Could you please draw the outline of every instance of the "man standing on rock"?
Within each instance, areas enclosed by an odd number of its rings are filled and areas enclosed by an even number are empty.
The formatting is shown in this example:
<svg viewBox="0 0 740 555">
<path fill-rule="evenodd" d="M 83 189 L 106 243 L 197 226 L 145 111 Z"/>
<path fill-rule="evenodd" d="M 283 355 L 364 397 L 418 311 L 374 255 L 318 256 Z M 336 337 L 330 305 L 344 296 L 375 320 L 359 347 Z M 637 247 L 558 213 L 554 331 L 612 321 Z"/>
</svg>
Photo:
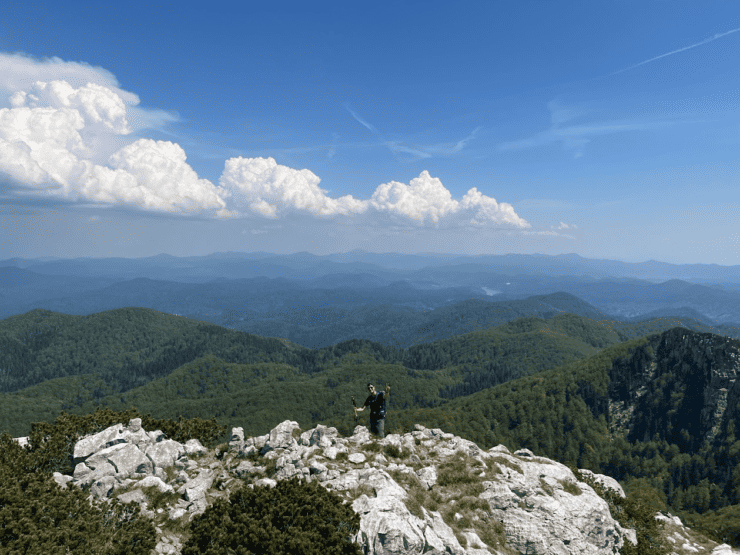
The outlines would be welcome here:
<svg viewBox="0 0 740 555">
<path fill-rule="evenodd" d="M 382 391 L 377 393 L 373 384 L 368 383 L 367 386 L 370 394 L 361 408 L 355 408 L 355 414 L 363 411 L 366 406 L 370 406 L 370 432 L 382 438 L 384 437 L 384 420 L 386 412 L 386 399 L 390 392 L 390 385 L 386 384 L 385 392 Z"/>
</svg>

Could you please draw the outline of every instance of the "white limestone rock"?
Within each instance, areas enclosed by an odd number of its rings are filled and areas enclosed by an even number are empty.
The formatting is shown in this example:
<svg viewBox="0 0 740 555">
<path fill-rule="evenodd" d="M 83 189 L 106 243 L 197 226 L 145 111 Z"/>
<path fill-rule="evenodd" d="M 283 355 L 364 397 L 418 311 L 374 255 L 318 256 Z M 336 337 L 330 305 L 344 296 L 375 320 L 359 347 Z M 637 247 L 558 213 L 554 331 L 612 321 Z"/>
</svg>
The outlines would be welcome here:
<svg viewBox="0 0 740 555">
<path fill-rule="evenodd" d="M 147 446 L 144 453 L 153 463 L 157 467 L 165 468 L 174 465 L 176 460 L 187 452 L 184 446 L 180 443 L 173 440 L 167 439 Z"/>
<path fill-rule="evenodd" d="M 294 421 L 288 421 L 286 420 L 271 430 L 268 440 L 262 448 L 261 452 L 263 455 L 270 450 L 281 449 L 291 449 L 297 447 L 297 442 L 292 435 L 293 430 L 299 428 L 299 424 Z"/>
<path fill-rule="evenodd" d="M 111 476 L 105 476 L 95 481 L 94 481 L 90 487 L 90 493 L 95 497 L 99 499 L 107 498 L 112 490 L 113 490 L 116 483 L 115 477 Z"/>
<path fill-rule="evenodd" d="M 174 493 L 174 487 L 168 484 L 160 478 L 155 476 L 147 476 L 138 482 L 137 486 L 141 488 L 156 487 L 160 492 L 165 493 Z"/>
<path fill-rule="evenodd" d="M 25 446 L 29 445 L 29 439 L 27 435 L 23 437 L 12 438 L 22 447 L 26 447 Z"/>
<path fill-rule="evenodd" d="M 117 424 L 98 433 L 83 437 L 76 442 L 73 453 L 73 464 L 77 464 L 86 460 L 90 455 L 110 446 L 125 442 L 121 436 L 123 431 L 123 424 Z"/>
<path fill-rule="evenodd" d="M 198 439 L 191 439 L 186 442 L 184 446 L 185 452 L 189 455 L 199 454 L 203 453 L 207 453 L 207 450 L 201 443 Z"/>
<path fill-rule="evenodd" d="M 586 484 L 578 481 L 567 467 L 524 449 L 511 453 L 503 444 L 484 452 L 474 443 L 439 430 L 417 425 L 411 434 L 393 434 L 376 441 L 365 426 L 357 426 L 352 436 L 342 439 L 333 427 L 319 426 L 294 437 L 297 422 L 285 421 L 263 436 L 245 437 L 242 429 L 233 427 L 228 453 L 216 459 L 213 451 L 203 450 L 205 458 L 188 459 L 188 445 L 171 443 L 160 434 L 135 429 L 137 423 L 130 423 L 127 430 L 118 425 L 96 435 L 97 452 L 78 451 L 83 460 L 76 465 L 72 484 L 92 483 L 91 492 L 105 498 L 116 485 L 155 484 L 162 491 L 176 491 L 182 498 L 164 509 L 170 519 L 192 518 L 206 510 L 214 498 L 230 493 L 230 484 L 242 479 L 253 482 L 248 487 L 275 487 L 280 480 L 296 477 L 317 483 L 341 496 L 360 516 L 360 529 L 353 538 L 367 555 L 482 555 L 499 552 L 482 544 L 489 522 L 503 521 L 503 530 L 498 537 L 511 552 L 546 554 L 612 555 L 624 542 L 637 539 L 633 530 L 624 530 L 610 516 L 607 504 Z M 446 498 L 434 511 L 413 504 L 419 492 L 431 493 L 450 490 L 439 485 L 440 464 L 463 455 L 470 476 L 478 477 L 484 490 L 478 497 L 488 509 L 476 508 L 474 513 Z M 155 475 L 133 483 L 110 462 L 121 462 L 121 470 L 141 470 L 123 455 L 135 453 L 136 449 L 152 458 Z M 474 527 L 455 530 L 441 517 L 448 512 L 465 514 Z M 607 476 L 593 475 L 596 479 L 620 492 L 619 484 Z M 166 464 L 182 470 L 167 484 Z M 372 440 L 384 449 L 379 453 L 365 450 Z M 266 478 L 267 461 L 274 461 L 275 475 Z M 168 552 L 170 542 L 160 541 L 157 552 Z M 729 555 L 734 552 L 718 547 L 712 555 Z M 261 456 L 248 460 L 238 460 L 247 452 Z M 132 500 L 142 501 L 140 494 L 133 494 Z M 407 490 L 418 488 L 412 499 Z M 338 453 L 347 453 L 347 459 L 337 458 Z"/>
<path fill-rule="evenodd" d="M 118 500 L 123 503 L 127 503 L 134 502 L 141 504 L 147 504 L 147 497 L 141 489 L 134 489 L 134 490 L 119 495 Z"/>
<path fill-rule="evenodd" d="M 415 472 L 419 480 L 427 489 L 431 490 L 436 483 L 438 477 L 436 467 L 432 466 L 428 466 L 420 469 Z"/>
<path fill-rule="evenodd" d="M 731 548 L 728 544 L 721 544 L 713 549 L 710 555 L 736 555 L 740 554 L 740 550 L 736 550 Z"/>
<path fill-rule="evenodd" d="M 73 480 L 73 476 L 64 475 L 58 472 L 54 472 L 53 477 L 54 481 L 63 489 L 67 489 L 67 483 L 72 480 Z"/>
<path fill-rule="evenodd" d="M 185 499 L 191 501 L 205 496 L 205 492 L 213 486 L 214 476 L 213 471 L 209 469 L 202 469 L 197 477 L 196 477 L 182 485 L 177 491 L 178 493 L 183 494 Z"/>
<path fill-rule="evenodd" d="M 146 456 L 135 444 L 123 444 L 111 447 L 97 453 L 96 457 L 106 453 L 107 461 L 116 468 L 116 473 L 124 477 L 128 477 L 137 474 L 151 475 L 154 471 L 154 466 L 151 459 Z"/>
<path fill-rule="evenodd" d="M 300 437 L 300 444 L 308 447 L 313 446 L 317 446 L 321 448 L 328 448 L 335 444 L 338 434 L 338 430 L 333 427 L 329 427 L 322 425 L 318 425 L 316 428 L 302 433 Z"/>
<path fill-rule="evenodd" d="M 503 521 L 509 545 L 516 550 L 537 554 L 566 555 L 572 553 L 595 554 L 607 554 L 623 545 L 624 531 L 611 516 L 607 503 L 602 499 L 585 483 L 578 482 L 572 472 L 564 465 L 546 459 L 548 463 L 542 463 L 530 452 L 523 454 L 521 450 L 514 453 L 518 457 L 497 452 L 496 457 L 505 459 L 512 465 L 518 465 L 521 473 L 504 464 L 499 464 L 502 478 L 495 482 L 483 481 L 485 490 L 479 497 L 487 501 L 494 519 Z"/>
</svg>

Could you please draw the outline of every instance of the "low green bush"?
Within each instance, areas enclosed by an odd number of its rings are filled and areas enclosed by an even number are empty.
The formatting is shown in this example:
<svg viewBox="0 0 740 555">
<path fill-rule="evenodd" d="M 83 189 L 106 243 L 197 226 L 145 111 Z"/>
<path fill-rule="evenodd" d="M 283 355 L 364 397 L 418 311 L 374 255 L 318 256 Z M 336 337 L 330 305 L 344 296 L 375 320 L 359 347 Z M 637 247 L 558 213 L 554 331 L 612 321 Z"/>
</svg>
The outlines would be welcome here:
<svg viewBox="0 0 740 555">
<path fill-rule="evenodd" d="M 361 555 L 360 547 L 350 540 L 359 529 L 360 517 L 334 493 L 327 490 L 316 482 L 306 482 L 293 478 L 278 482 L 274 489 L 267 486 L 252 488 L 245 486 L 233 492 L 228 499 L 218 499 L 202 514 L 195 517 L 191 524 L 191 536 L 183 546 L 182 555 L 220 555 L 224 553 L 248 554 L 253 553 L 268 553 L 272 555 Z"/>
</svg>

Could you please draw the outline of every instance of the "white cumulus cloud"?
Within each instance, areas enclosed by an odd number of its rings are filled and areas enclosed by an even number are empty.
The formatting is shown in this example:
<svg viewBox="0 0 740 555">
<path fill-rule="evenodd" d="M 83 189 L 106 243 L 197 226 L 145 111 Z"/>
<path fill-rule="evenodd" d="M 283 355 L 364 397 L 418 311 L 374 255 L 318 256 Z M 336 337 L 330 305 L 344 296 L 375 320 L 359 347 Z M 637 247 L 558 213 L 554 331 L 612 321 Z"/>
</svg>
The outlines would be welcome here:
<svg viewBox="0 0 740 555">
<path fill-rule="evenodd" d="M 445 218 L 454 216 L 456 222 L 478 225 L 495 224 L 510 224 L 520 227 L 531 227 L 529 223 L 517 215 L 511 204 L 499 203 L 493 198 L 480 193 L 476 188 L 471 188 L 460 201 L 453 200 L 450 192 L 438 178 L 433 177 L 425 170 L 416 178 L 412 179 L 408 185 L 396 181 L 380 185 L 374 192 L 370 201 L 371 206 L 380 212 L 387 212 L 405 218 L 418 225 L 422 225 L 429 222 L 436 225 Z"/>
<path fill-rule="evenodd" d="M 367 208 L 367 202 L 358 200 L 349 195 L 334 199 L 327 196 L 327 191 L 319 188 L 320 178 L 308 169 L 298 170 L 278 164 L 273 158 L 248 158 L 236 157 L 226 161 L 224 171 L 219 181 L 220 185 L 227 190 L 234 208 L 269 218 L 277 218 L 291 212 L 302 211 L 317 216 L 345 215 L 364 212 Z"/>
<path fill-rule="evenodd" d="M 385 211 L 405 217 L 419 224 L 423 224 L 427 218 L 435 223 L 447 215 L 456 211 L 459 203 L 453 200 L 450 193 L 438 178 L 432 178 L 426 169 L 419 177 L 411 180 L 409 185 L 394 181 L 379 185 L 373 194 L 370 203 L 376 210 Z"/>
<path fill-rule="evenodd" d="M 4 176 L 17 188 L 34 195 L 67 200 L 128 205 L 142 209 L 184 214 L 211 211 L 222 217 L 230 216 L 222 196 L 224 192 L 205 179 L 199 179 L 195 171 L 187 164 L 185 152 L 176 143 L 140 139 L 115 152 L 107 161 L 107 165 L 97 164 L 90 160 L 95 154 L 92 142 L 99 132 L 115 135 L 129 135 L 126 103 L 111 89 L 91 82 L 77 88 L 64 81 L 34 82 L 27 90 L 18 91 L 9 99 L 12 107 L 0 109 L 0 176 Z"/>
<path fill-rule="evenodd" d="M 46 82 L 38 81 L 28 90 L 17 91 L 10 99 L 10 103 L 14 108 L 27 107 L 33 108 L 42 107 L 50 107 L 58 110 L 69 109 L 73 110 L 83 117 L 87 125 L 101 124 L 110 131 L 119 134 L 127 134 L 131 132 L 126 119 L 126 106 L 122 99 L 112 89 L 93 83 L 88 83 L 82 87 L 76 89 L 65 81 L 56 81 Z"/>
<path fill-rule="evenodd" d="M 111 155 L 110 164 L 131 184 L 125 192 L 109 188 L 110 193 L 119 195 L 120 200 L 155 210 L 179 213 L 197 213 L 203 211 L 214 211 L 221 216 L 231 215 L 226 209 L 226 203 L 223 198 L 225 192 L 206 179 L 200 179 L 197 174 L 186 161 L 185 151 L 177 144 L 167 141 L 156 141 L 149 139 L 141 139 Z"/>
<path fill-rule="evenodd" d="M 250 216 L 275 220 L 299 213 L 321 218 L 360 216 L 371 224 L 386 223 L 388 216 L 404 225 L 429 226 L 511 225 L 522 228 L 532 227 L 510 206 L 472 188 L 458 201 L 439 179 L 424 171 L 407 184 L 393 181 L 379 185 L 369 199 L 358 199 L 350 195 L 332 198 L 320 186 L 321 179 L 309 169 L 296 169 L 278 164 L 274 158 L 229 158 L 217 185 L 200 177 L 188 163 L 185 151 L 175 142 L 138 138 L 133 133 L 144 125 L 152 128 L 172 117 L 163 111 L 138 109 L 139 97 L 120 88 L 114 76 L 105 70 L 80 63 L 65 62 L 57 58 L 40 61 L 21 55 L 0 54 L 0 107 L 0 134 L 0 187 L 15 194 L 88 204 L 120 205 L 168 214 L 231 218 Z"/>
</svg>

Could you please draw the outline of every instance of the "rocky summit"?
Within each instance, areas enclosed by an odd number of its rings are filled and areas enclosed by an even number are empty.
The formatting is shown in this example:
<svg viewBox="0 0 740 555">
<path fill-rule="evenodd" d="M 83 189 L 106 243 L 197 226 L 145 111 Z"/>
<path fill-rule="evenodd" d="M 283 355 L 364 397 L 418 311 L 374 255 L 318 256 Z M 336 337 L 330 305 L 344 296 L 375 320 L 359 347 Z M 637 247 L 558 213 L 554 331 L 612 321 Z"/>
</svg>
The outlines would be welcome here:
<svg viewBox="0 0 740 555">
<path fill-rule="evenodd" d="M 367 555 L 416 554 L 478 555 L 522 553 L 544 555 L 572 554 L 601 555 L 618 553 L 626 541 L 636 544 L 635 530 L 623 529 L 611 515 L 608 504 L 586 483 L 579 480 L 567 466 L 522 449 L 511 453 L 503 444 L 485 451 L 472 442 L 442 431 L 417 425 L 413 432 L 374 440 L 365 426 L 357 426 L 351 437 L 340 437 L 336 429 L 321 425 L 303 432 L 296 421 L 284 421 L 264 436 L 246 438 L 242 428 L 232 428 L 230 443 L 208 451 L 195 439 L 183 444 L 167 439 L 161 431 L 144 431 L 140 419 L 132 419 L 127 426 L 118 424 L 96 434 L 81 438 L 74 447 L 74 476 L 53 475 L 61 486 L 89 487 L 90 496 L 104 502 L 114 496 L 122 502 L 139 502 L 145 515 L 153 520 L 158 534 L 157 554 L 178 554 L 188 535 L 187 523 L 217 499 L 224 498 L 241 485 L 274 487 L 278 481 L 294 477 L 318 483 L 336 494 L 360 516 L 360 529 L 353 539 Z M 676 554 L 697 553 L 732 555 L 740 552 L 702 538 L 700 545 L 676 517 L 660 515 L 670 526 L 666 541 Z M 581 474 L 624 496 L 621 486 L 611 478 L 584 470 Z"/>
</svg>

